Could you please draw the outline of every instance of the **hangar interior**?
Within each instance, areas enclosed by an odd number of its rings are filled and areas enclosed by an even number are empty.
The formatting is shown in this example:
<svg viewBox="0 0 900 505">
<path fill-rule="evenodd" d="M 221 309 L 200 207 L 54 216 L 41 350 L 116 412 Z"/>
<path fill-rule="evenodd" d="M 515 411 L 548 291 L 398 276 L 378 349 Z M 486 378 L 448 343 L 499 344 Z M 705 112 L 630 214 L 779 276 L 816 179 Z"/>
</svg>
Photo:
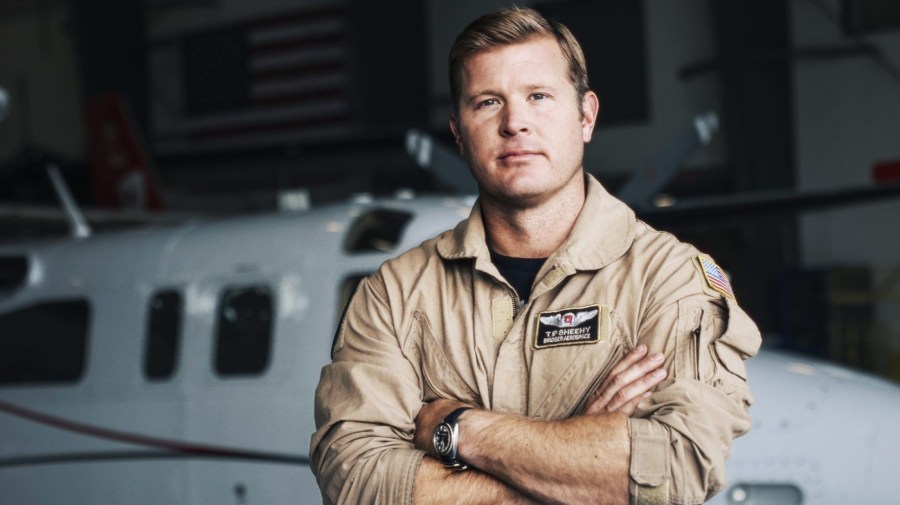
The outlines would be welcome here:
<svg viewBox="0 0 900 505">
<path fill-rule="evenodd" d="M 57 202 L 45 172 L 48 163 L 58 165 L 80 205 L 115 216 L 227 216 L 320 205 L 361 194 L 440 193 L 453 190 L 433 171 L 424 171 L 406 151 L 407 132 L 416 128 L 453 151 L 446 55 L 455 34 L 480 13 L 508 4 L 500 1 L 397 0 L 392 2 L 304 0 L 0 0 L 0 86 L 4 91 L 0 127 L 0 242 L 19 243 L 67 233 Z M 761 203 L 723 217 L 712 211 L 673 221 L 659 211 L 646 219 L 709 252 L 728 270 L 739 299 L 763 330 L 768 345 L 810 354 L 900 381 L 900 201 L 896 198 L 851 199 L 844 191 L 895 185 L 900 179 L 900 6 L 888 0 L 777 0 L 768 2 L 546 0 L 526 3 L 567 23 L 585 46 L 592 84 L 602 102 L 599 128 L 586 150 L 585 167 L 613 191 L 623 187 L 634 173 L 657 162 L 678 170 L 647 206 L 658 210 L 680 202 L 738 200 L 748 195 L 795 194 L 777 205 Z M 681 138 L 692 135 L 697 115 L 714 112 L 719 127 L 709 143 L 689 151 L 677 149 Z M 138 188 L 125 195 L 108 179 L 122 159 L 137 167 Z M 123 120 L 119 132 L 138 148 L 118 153 L 125 141 L 109 138 L 109 118 Z M 801 197 L 808 193 L 831 195 L 822 204 L 808 206 Z M 96 226 L 113 230 L 129 219 L 111 219 Z M 143 226 L 139 217 L 126 226 Z"/>
</svg>

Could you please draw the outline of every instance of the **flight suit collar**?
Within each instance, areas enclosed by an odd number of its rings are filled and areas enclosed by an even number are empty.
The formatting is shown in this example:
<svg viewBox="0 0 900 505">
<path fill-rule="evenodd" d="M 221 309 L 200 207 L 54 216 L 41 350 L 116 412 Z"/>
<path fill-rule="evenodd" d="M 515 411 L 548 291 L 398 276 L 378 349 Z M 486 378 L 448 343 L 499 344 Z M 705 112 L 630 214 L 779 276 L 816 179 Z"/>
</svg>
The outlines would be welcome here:
<svg viewBox="0 0 900 505">
<path fill-rule="evenodd" d="M 473 206 L 468 218 L 458 223 L 456 227 L 448 233 L 443 234 L 438 241 L 437 250 L 441 257 L 449 260 L 475 258 L 482 254 L 489 256 L 486 240 L 486 236 L 482 218 L 480 197 Z"/>
<path fill-rule="evenodd" d="M 568 238 L 546 263 L 558 264 L 568 275 L 577 270 L 598 270 L 619 258 L 631 247 L 636 231 L 635 214 L 628 206 L 614 197 L 590 174 L 586 174 L 586 199 L 583 207 Z M 476 258 L 476 265 L 490 261 L 479 199 L 473 207 L 468 219 L 461 222 L 450 232 L 441 237 L 437 245 L 438 253 L 447 260 L 469 258 Z"/>
<path fill-rule="evenodd" d="M 613 196 L 591 174 L 586 174 L 587 196 L 583 207 L 568 238 L 554 255 L 562 266 L 568 261 L 576 270 L 596 270 L 602 268 L 616 260 L 626 253 L 633 243 L 636 232 L 636 221 L 634 212 L 625 204 Z"/>
</svg>

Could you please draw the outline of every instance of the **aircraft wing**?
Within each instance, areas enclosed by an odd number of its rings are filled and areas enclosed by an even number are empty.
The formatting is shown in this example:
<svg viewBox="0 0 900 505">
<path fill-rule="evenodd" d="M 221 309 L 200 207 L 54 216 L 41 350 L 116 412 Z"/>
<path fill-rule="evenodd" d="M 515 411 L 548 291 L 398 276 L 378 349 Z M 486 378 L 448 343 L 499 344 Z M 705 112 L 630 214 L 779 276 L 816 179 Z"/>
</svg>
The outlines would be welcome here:
<svg viewBox="0 0 900 505">
<path fill-rule="evenodd" d="M 65 235 L 72 226 L 67 213 L 62 208 L 50 206 L 0 203 L 0 242 Z M 197 214 L 188 215 L 169 211 L 156 211 L 94 208 L 81 210 L 85 220 L 93 230 L 109 230 L 151 225 L 174 225 L 199 218 Z"/>
<path fill-rule="evenodd" d="M 656 226 L 691 224 L 691 223 L 704 224 L 782 213 L 795 213 L 869 202 L 900 196 L 900 183 L 891 183 L 868 186 L 820 191 L 800 192 L 793 190 L 777 190 L 694 198 L 666 207 L 645 208 L 636 212 L 641 218 Z"/>
<path fill-rule="evenodd" d="M 791 189 L 762 191 L 704 197 L 692 197 L 668 206 L 655 207 L 649 204 L 652 196 L 662 190 L 675 175 L 688 157 L 698 148 L 709 143 L 719 126 L 716 113 L 708 112 L 696 116 L 692 125 L 647 161 L 617 192 L 616 196 L 632 207 L 641 218 L 656 226 L 703 224 L 781 213 L 794 213 L 862 203 L 900 196 L 900 183 L 894 182 L 850 188 L 803 192 Z M 407 133 L 406 144 L 408 153 L 421 168 L 431 171 L 449 187 L 462 194 L 475 194 L 478 189 L 464 161 L 454 150 L 419 130 L 411 130 Z"/>
</svg>

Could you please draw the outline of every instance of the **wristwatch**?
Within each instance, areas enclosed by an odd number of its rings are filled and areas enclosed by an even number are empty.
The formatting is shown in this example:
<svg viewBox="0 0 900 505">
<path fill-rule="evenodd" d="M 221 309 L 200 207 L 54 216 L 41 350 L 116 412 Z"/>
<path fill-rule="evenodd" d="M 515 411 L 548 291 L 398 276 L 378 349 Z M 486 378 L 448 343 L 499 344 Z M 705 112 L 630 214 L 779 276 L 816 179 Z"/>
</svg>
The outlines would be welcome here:
<svg viewBox="0 0 900 505">
<path fill-rule="evenodd" d="M 443 462 L 445 467 L 460 471 L 468 468 L 468 465 L 457 459 L 458 455 L 459 428 L 458 419 L 461 414 L 471 407 L 460 407 L 450 413 L 443 420 L 435 429 L 433 433 L 433 446 L 435 451 Z"/>
</svg>

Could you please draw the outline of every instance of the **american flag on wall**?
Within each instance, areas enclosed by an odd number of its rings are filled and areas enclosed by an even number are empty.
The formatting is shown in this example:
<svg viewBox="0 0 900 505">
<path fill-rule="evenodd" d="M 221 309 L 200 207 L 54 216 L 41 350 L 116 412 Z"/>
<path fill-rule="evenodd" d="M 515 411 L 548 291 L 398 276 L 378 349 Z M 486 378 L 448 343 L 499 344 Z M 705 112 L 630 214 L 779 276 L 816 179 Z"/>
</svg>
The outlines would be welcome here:
<svg viewBox="0 0 900 505">
<path fill-rule="evenodd" d="M 162 144 L 187 148 L 249 147 L 307 139 L 327 139 L 345 135 L 353 129 L 352 92 L 347 21 L 344 7 L 335 7 L 233 25 L 184 35 L 177 46 L 180 65 L 180 113 L 171 130 L 162 135 Z"/>
</svg>

